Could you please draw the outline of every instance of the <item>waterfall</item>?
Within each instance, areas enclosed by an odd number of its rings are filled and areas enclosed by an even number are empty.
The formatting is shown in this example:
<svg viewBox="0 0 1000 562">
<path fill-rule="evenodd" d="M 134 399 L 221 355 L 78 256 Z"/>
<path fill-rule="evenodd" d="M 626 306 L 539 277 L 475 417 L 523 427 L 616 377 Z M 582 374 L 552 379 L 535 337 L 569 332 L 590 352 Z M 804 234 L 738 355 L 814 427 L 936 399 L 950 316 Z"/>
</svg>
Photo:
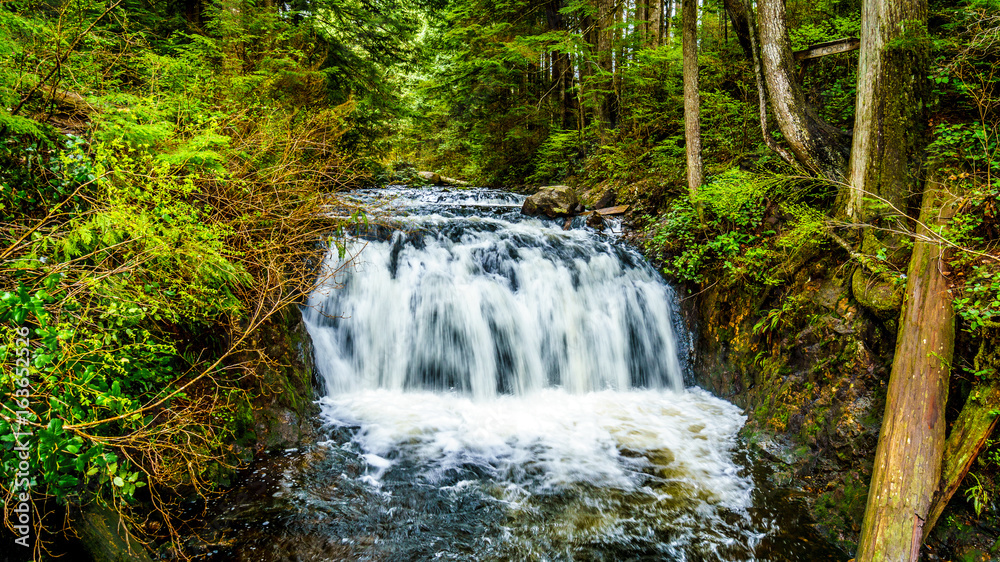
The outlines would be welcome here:
<svg viewBox="0 0 1000 562">
<path fill-rule="evenodd" d="M 326 283 L 312 295 L 305 315 L 316 349 L 318 366 L 330 394 L 377 388 L 396 390 L 454 390 L 482 400 L 504 394 L 524 395 L 545 388 L 559 387 L 575 393 L 608 389 L 653 388 L 682 389 L 682 378 L 670 315 L 672 292 L 637 255 L 587 231 L 567 231 L 531 222 L 514 223 L 492 218 L 462 219 L 459 228 L 433 230 L 433 221 L 420 221 L 421 230 L 394 233 L 390 240 L 356 241 L 351 253 L 363 247 L 356 259 L 346 263 L 333 251 L 325 263 Z"/>
<path fill-rule="evenodd" d="M 718 535 L 749 507 L 753 484 L 731 460 L 736 434 L 745 419 L 736 407 L 699 389 L 685 389 L 671 314 L 674 293 L 636 251 L 588 228 L 562 229 L 562 222 L 521 217 L 519 196 L 489 190 L 395 189 L 360 192 L 361 203 L 381 209 L 390 225 L 355 233 L 343 254 L 333 249 L 325 259 L 320 283 L 303 311 L 327 394 L 321 401 L 324 419 L 332 426 L 349 428 L 367 466 L 363 479 L 376 489 L 394 469 L 443 490 L 478 482 L 518 517 L 531 518 L 544 503 L 551 545 L 591 540 L 623 540 L 645 545 L 643 549 L 681 560 L 686 556 L 717 558 L 722 551 L 751 552 L 757 535 L 736 530 Z M 529 525 L 510 529 L 509 546 L 521 554 L 543 548 Z"/>
</svg>

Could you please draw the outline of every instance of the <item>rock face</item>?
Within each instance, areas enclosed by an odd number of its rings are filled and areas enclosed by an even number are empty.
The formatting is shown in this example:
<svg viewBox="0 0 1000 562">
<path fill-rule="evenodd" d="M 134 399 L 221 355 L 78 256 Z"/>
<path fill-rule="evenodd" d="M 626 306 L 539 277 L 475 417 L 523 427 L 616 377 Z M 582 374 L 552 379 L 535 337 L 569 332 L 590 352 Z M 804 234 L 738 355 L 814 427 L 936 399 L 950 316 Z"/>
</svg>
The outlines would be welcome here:
<svg viewBox="0 0 1000 562">
<path fill-rule="evenodd" d="M 89 506 L 73 521 L 74 529 L 79 536 L 84 548 L 94 562 L 120 562 L 124 561 L 145 562 L 152 562 L 152 558 L 145 546 L 134 537 L 119 513 L 95 502 Z"/>
<path fill-rule="evenodd" d="M 577 193 L 571 188 L 567 186 L 550 186 L 542 188 L 536 193 L 526 199 L 522 207 L 522 213 L 528 215 L 545 215 L 551 218 L 558 217 L 573 216 L 583 211 L 584 207 L 580 202 Z"/>
<path fill-rule="evenodd" d="M 689 314 L 697 317 L 698 343 L 694 367 L 696 384 L 746 409 L 748 418 L 743 434 L 752 435 L 771 462 L 773 481 L 798 485 L 810 491 L 803 495 L 804 504 L 816 522 L 815 527 L 827 540 L 852 553 L 865 508 L 869 481 L 885 399 L 884 382 L 888 376 L 895 344 L 893 331 L 864 311 L 852 296 L 850 275 L 832 255 L 823 256 L 816 246 L 804 249 L 801 259 L 780 272 L 786 284 L 783 291 L 762 291 L 739 284 L 724 288 L 709 277 L 703 282 L 709 286 L 691 301 Z"/>
</svg>

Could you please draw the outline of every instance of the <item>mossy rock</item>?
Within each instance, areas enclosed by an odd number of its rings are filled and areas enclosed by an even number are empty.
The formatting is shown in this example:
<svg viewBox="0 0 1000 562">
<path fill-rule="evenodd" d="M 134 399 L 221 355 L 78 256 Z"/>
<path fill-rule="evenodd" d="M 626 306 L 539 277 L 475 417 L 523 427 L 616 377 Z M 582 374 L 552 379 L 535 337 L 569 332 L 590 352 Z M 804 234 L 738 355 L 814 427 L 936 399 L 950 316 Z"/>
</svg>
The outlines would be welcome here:
<svg viewBox="0 0 1000 562">
<path fill-rule="evenodd" d="M 83 546 L 94 562 L 152 562 L 150 555 L 143 543 L 139 542 L 128 530 L 128 526 L 120 514 L 104 505 L 91 503 L 72 524 L 79 537 Z"/>
<path fill-rule="evenodd" d="M 575 190 L 568 186 L 560 185 L 544 187 L 526 199 L 522 207 L 522 213 L 531 216 L 544 215 L 550 218 L 573 216 L 585 210 Z"/>
</svg>

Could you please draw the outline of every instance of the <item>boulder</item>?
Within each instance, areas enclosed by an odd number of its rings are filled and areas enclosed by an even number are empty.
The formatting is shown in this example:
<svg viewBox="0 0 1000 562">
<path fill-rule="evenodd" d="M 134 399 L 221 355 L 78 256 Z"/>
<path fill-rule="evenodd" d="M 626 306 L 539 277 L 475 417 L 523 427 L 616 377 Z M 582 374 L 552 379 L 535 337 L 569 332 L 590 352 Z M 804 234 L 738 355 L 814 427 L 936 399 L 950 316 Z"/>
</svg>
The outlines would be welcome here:
<svg viewBox="0 0 1000 562">
<path fill-rule="evenodd" d="M 585 210 L 576 192 L 568 186 L 548 186 L 542 188 L 537 192 L 526 199 L 522 207 L 522 213 L 528 215 L 544 215 L 550 218 L 572 216 Z"/>
<path fill-rule="evenodd" d="M 416 174 L 420 177 L 434 185 L 439 185 L 441 182 L 441 176 L 437 173 L 426 171 L 421 171 Z"/>
<path fill-rule="evenodd" d="M 617 193 L 614 187 L 607 187 L 607 184 L 602 183 L 581 194 L 581 199 L 587 207 L 597 209 L 611 207 L 617 205 Z"/>
<path fill-rule="evenodd" d="M 143 543 L 138 540 L 130 531 L 126 521 L 119 512 L 95 501 L 84 509 L 80 515 L 73 520 L 73 526 L 90 558 L 95 562 L 120 562 L 124 561 L 143 562 L 152 562 L 151 556 Z"/>
</svg>

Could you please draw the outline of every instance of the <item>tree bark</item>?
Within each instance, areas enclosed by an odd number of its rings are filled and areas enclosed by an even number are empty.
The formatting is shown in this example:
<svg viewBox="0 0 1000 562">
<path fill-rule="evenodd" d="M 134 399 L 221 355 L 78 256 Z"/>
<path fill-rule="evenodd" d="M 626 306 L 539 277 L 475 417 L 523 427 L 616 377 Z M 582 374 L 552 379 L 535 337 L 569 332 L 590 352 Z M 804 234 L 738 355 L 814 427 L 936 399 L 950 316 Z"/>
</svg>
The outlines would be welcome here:
<svg viewBox="0 0 1000 562">
<path fill-rule="evenodd" d="M 748 39 L 750 43 L 750 57 L 753 63 L 754 73 L 758 94 L 759 120 L 763 138 L 767 147 L 777 154 L 785 161 L 792 165 L 796 162 L 795 157 L 779 145 L 771 135 L 768 117 L 768 94 L 759 49 L 757 45 L 757 32 L 754 18 L 750 17 L 750 10 L 742 0 L 730 0 L 736 8 L 734 12 L 739 17 L 745 18 L 747 29 Z"/>
<path fill-rule="evenodd" d="M 758 28 L 762 63 L 771 106 L 780 130 L 797 161 L 813 172 L 834 181 L 843 181 L 848 160 L 848 143 L 846 134 L 823 121 L 809 108 L 797 79 L 786 23 L 784 0 L 759 0 Z"/>
<path fill-rule="evenodd" d="M 552 67 L 553 87 L 557 89 L 558 94 L 560 117 L 560 125 L 562 129 L 570 129 L 575 128 L 574 120 L 575 112 L 572 107 L 574 99 L 572 93 L 573 78 L 569 55 L 563 52 L 552 52 Z M 546 23 L 550 31 L 565 31 L 565 20 L 561 11 L 563 7 L 563 0 L 551 0 L 546 6 Z"/>
<path fill-rule="evenodd" d="M 942 249 L 938 243 L 917 237 L 908 269 L 906 296 L 889 384 L 885 410 L 856 558 L 857 562 L 918 560 L 925 522 L 928 518 L 932 499 L 941 475 L 945 438 L 945 408 L 947 400 L 949 371 L 954 345 L 954 317 L 947 279 L 940 272 Z M 943 192 L 930 186 L 924 195 L 918 235 L 927 236 L 929 231 L 923 224 L 935 223 Z"/>
<path fill-rule="evenodd" d="M 749 12 L 743 0 L 724 0 L 723 3 L 725 11 L 729 19 L 732 24 L 733 30 L 744 53 L 748 60 L 754 57 L 754 51 L 751 41 L 751 24 Z"/>
<path fill-rule="evenodd" d="M 926 38 L 927 0 L 865 0 L 863 8 L 855 125 L 848 182 L 838 195 L 837 214 L 854 223 L 870 225 L 862 230 L 861 252 L 870 256 L 884 250 L 890 264 L 900 268 L 906 263 L 908 252 L 904 239 L 909 227 L 907 208 L 912 196 L 920 193 L 924 138 L 923 101 L 927 93 L 926 77 L 927 59 Z M 885 317 L 895 315 L 902 297 L 890 282 L 859 269 L 853 279 L 856 297 L 863 306 Z"/>
<path fill-rule="evenodd" d="M 1000 409 L 1000 380 L 990 379 L 988 383 L 983 383 L 972 391 L 952 427 L 945 445 L 940 486 L 934 496 L 923 532 L 925 541 L 953 495 L 958 489 L 973 463 L 987 443 L 1000 418 L 997 413 Z M 991 350 L 993 354 L 990 363 L 996 366 L 998 357 L 996 350 Z M 984 343 L 980 351 L 980 357 L 988 344 Z M 982 368 L 977 357 L 977 371 Z"/>
<path fill-rule="evenodd" d="M 908 196 L 920 193 L 920 171 L 922 167 L 923 122 L 921 118 L 927 89 L 925 73 L 927 54 L 923 41 L 926 37 L 927 0 L 865 0 L 862 15 L 861 50 L 859 60 L 855 125 L 850 163 L 849 188 L 845 211 L 848 218 L 863 221 L 868 221 L 873 213 L 866 211 L 865 197 L 873 193 L 901 211 L 905 213 Z"/>
<path fill-rule="evenodd" d="M 703 213 L 699 193 L 703 180 L 700 125 L 700 96 L 698 84 L 697 0 L 682 0 L 682 47 L 685 127 L 688 190 L 690 198 L 698 214 L 700 223 L 704 224 Z"/>
<path fill-rule="evenodd" d="M 598 81 L 598 87 L 600 91 L 597 95 L 597 113 L 601 128 L 602 142 L 606 140 L 606 132 L 613 127 L 613 117 L 614 61 L 614 46 L 616 17 L 617 13 L 615 3 L 611 0 L 598 0 L 597 39 L 598 39 L 597 50 L 598 65 L 600 70 Z"/>
<path fill-rule="evenodd" d="M 673 21 L 676 15 L 677 9 L 677 2 L 674 0 L 665 0 L 666 4 L 664 20 L 664 24 L 663 39 L 661 44 L 668 45 L 672 43 L 674 30 L 673 29 Z"/>
<path fill-rule="evenodd" d="M 649 48 L 658 48 L 661 44 L 662 30 L 663 0 L 648 0 L 646 34 L 646 46 Z"/>
<path fill-rule="evenodd" d="M 638 46 L 646 46 L 649 37 L 648 32 L 649 23 L 648 18 L 649 6 L 645 0 L 636 0 L 634 8 L 634 28 L 639 37 Z"/>
<path fill-rule="evenodd" d="M 986 388 L 974 390 L 954 425 L 945 447 L 942 470 L 941 487 L 934 496 L 924 528 L 924 539 L 926 539 L 953 495 L 958 489 L 979 453 L 985 446 L 999 419 L 996 412 L 1000 405 L 1000 382 L 992 381 Z"/>
</svg>

